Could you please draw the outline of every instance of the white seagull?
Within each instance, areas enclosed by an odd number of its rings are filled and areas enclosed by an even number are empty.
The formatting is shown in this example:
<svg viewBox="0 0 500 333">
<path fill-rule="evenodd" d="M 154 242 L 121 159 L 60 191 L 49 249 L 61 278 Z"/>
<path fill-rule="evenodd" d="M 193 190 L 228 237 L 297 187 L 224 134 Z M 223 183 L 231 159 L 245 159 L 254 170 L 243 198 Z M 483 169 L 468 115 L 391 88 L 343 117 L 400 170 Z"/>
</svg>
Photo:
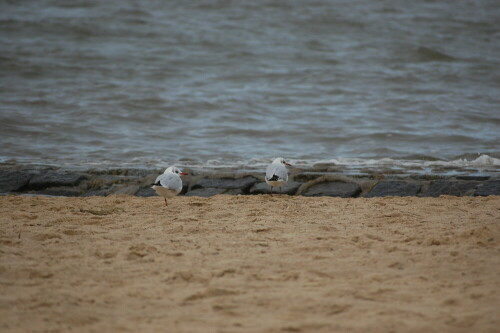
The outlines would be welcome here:
<svg viewBox="0 0 500 333">
<path fill-rule="evenodd" d="M 167 202 L 167 198 L 171 198 L 177 195 L 181 192 L 183 184 L 181 179 L 179 175 L 186 175 L 188 174 L 183 172 L 178 168 L 173 166 L 167 168 L 164 173 L 160 175 L 156 178 L 155 182 L 152 187 L 158 195 L 163 196 L 165 200 L 165 205 L 168 206 Z"/>
<path fill-rule="evenodd" d="M 285 184 L 288 180 L 288 172 L 285 166 L 292 166 L 283 158 L 279 157 L 274 160 L 266 169 L 266 175 L 265 179 L 267 184 L 270 185 L 270 192 L 272 196 L 272 188 L 276 186 L 280 188 L 280 194 L 281 192 L 281 186 Z"/>
</svg>

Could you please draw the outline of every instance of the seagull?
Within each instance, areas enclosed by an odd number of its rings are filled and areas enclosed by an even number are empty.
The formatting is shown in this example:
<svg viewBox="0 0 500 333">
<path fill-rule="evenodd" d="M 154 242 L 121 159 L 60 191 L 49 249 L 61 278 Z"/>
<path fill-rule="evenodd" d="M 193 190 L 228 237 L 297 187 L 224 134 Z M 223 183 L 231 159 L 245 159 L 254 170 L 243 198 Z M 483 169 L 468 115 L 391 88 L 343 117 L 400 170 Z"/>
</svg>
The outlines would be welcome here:
<svg viewBox="0 0 500 333">
<path fill-rule="evenodd" d="M 288 172 L 285 166 L 292 166 L 283 158 L 279 157 L 274 160 L 266 169 L 266 175 L 265 179 L 267 184 L 270 185 L 270 192 L 272 196 L 272 190 L 273 186 L 279 186 L 281 194 L 281 186 L 285 184 L 288 180 Z"/>
<path fill-rule="evenodd" d="M 163 196 L 165 200 L 165 205 L 168 206 L 167 202 L 167 198 L 171 198 L 175 196 L 181 192 L 182 188 L 182 181 L 179 175 L 186 175 L 188 174 L 183 172 L 178 168 L 173 166 L 167 168 L 164 173 L 160 175 L 156 178 L 155 182 L 152 187 L 158 195 Z"/>
</svg>

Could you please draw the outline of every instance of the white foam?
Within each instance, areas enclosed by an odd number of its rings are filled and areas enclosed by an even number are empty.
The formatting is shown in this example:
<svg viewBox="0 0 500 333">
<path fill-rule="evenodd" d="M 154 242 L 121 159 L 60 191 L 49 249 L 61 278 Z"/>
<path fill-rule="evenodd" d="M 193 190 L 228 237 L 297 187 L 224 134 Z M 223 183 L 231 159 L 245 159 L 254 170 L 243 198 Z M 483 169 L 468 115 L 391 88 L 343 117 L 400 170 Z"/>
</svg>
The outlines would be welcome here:
<svg viewBox="0 0 500 333">
<path fill-rule="evenodd" d="M 469 160 L 462 158 L 449 161 L 443 160 L 436 160 L 432 161 L 426 160 L 409 160 L 388 158 L 374 159 L 350 158 L 345 158 L 341 157 L 332 159 L 318 160 L 290 159 L 292 165 L 298 167 L 312 167 L 315 165 L 322 164 L 344 166 L 349 168 L 353 167 L 385 167 L 408 168 L 423 168 L 442 167 L 457 168 L 457 169 L 470 167 L 479 168 L 492 168 L 500 167 L 500 159 L 483 154 L 475 159 Z M 173 163 L 180 166 L 195 168 L 211 168 L 215 169 L 230 168 L 259 168 L 267 166 L 271 162 L 273 158 L 262 159 L 260 158 L 252 158 L 248 160 L 239 160 L 235 161 L 214 159 L 206 161 L 192 161 L 189 163 L 178 161 Z M 161 166 L 168 164 L 171 165 L 166 161 L 158 161 Z"/>
<path fill-rule="evenodd" d="M 332 164 L 351 167 L 353 166 L 364 167 L 362 166 L 371 167 L 409 167 L 413 168 L 418 167 L 456 167 L 460 168 L 469 167 L 500 167 L 500 159 L 484 154 L 473 160 L 468 160 L 464 158 L 450 161 L 438 160 L 433 161 L 421 160 L 402 160 L 389 158 L 375 159 L 344 158 L 316 161 L 314 164 Z"/>
<path fill-rule="evenodd" d="M 444 160 L 435 160 L 431 161 L 414 159 L 410 160 L 403 159 L 383 158 L 377 159 L 345 158 L 341 157 L 330 159 L 315 160 L 303 159 L 289 159 L 289 161 L 294 167 L 303 168 L 310 168 L 322 164 L 344 167 L 347 170 L 357 170 L 365 168 L 375 169 L 392 168 L 401 169 L 411 172 L 431 172 L 435 169 L 444 168 L 448 170 L 467 171 L 463 169 L 475 169 L 479 171 L 500 172 L 500 158 L 492 157 L 486 154 L 482 154 L 474 159 L 461 158 L 448 161 Z M 156 159 L 149 160 L 113 161 L 109 160 L 103 161 L 87 160 L 73 161 L 54 161 L 51 163 L 41 160 L 26 160 L 20 159 L 16 161 L 19 163 L 61 166 L 68 168 L 77 167 L 83 169 L 90 167 L 96 167 L 109 168 L 113 167 L 128 168 L 154 168 L 161 169 L 168 165 L 174 165 L 180 167 L 184 167 L 201 170 L 207 169 L 218 170 L 226 169 L 241 170 L 258 170 L 266 167 L 273 160 L 273 156 L 268 158 L 251 158 L 247 160 L 217 159 L 213 159 L 204 161 L 200 159 L 194 159 L 188 160 L 184 159 L 178 160 Z"/>
</svg>

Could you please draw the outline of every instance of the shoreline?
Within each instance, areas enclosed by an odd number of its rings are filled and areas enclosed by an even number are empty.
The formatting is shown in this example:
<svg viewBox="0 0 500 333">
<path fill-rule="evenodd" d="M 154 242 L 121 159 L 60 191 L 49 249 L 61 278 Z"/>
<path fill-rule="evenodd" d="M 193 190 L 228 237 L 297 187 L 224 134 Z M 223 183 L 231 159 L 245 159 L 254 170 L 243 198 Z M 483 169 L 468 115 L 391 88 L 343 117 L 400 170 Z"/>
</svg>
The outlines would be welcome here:
<svg viewBox="0 0 500 333">
<path fill-rule="evenodd" d="M 252 196 L 174 197 L 167 208 L 159 198 L 143 198 L 124 195 L 84 198 L 27 196 L 0 196 L 0 296 L 0 326 L 4 332 L 118 331 L 225 332 L 390 332 L 496 332 L 500 324 L 499 304 L 500 244 L 500 197 L 450 197 L 428 198 L 406 197 L 345 199 L 341 198 L 256 195 Z"/>
<path fill-rule="evenodd" d="M 348 198 L 365 197 L 406 196 L 437 197 L 441 195 L 464 196 L 477 196 L 500 195 L 500 173 L 479 174 L 462 172 L 458 174 L 416 174 L 404 173 L 400 170 L 376 169 L 366 169 L 361 173 L 349 175 L 343 167 L 327 165 L 319 165 L 313 168 L 302 168 L 294 167 L 289 170 L 289 181 L 282 189 L 283 194 L 309 196 L 327 196 Z M 0 168 L 0 194 L 34 195 L 79 197 L 96 196 L 106 196 L 114 194 L 125 194 L 143 197 L 156 196 L 155 192 L 149 187 L 163 170 L 147 169 L 91 169 L 77 171 L 65 168 L 40 165 L 16 165 L 2 164 Z M 208 197 L 219 194 L 244 195 L 267 194 L 270 188 L 264 183 L 264 170 L 254 170 L 243 172 L 238 172 L 232 169 L 202 170 L 183 168 L 190 175 L 183 177 L 184 188 L 180 195 Z M 272 193 L 279 193 L 278 188 Z"/>
</svg>

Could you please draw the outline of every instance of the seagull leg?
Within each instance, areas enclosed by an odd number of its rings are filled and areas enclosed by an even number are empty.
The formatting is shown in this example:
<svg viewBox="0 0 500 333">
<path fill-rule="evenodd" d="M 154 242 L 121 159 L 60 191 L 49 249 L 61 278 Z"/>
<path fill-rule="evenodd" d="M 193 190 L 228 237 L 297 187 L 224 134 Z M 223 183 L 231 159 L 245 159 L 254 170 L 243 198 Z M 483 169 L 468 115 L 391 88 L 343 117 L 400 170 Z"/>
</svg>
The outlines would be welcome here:
<svg viewBox="0 0 500 333">
<path fill-rule="evenodd" d="M 272 196 L 272 192 L 273 186 L 270 186 L 270 196 Z"/>
<path fill-rule="evenodd" d="M 167 200 L 168 199 L 164 198 L 165 202 L 165 206 L 168 206 Z"/>
<path fill-rule="evenodd" d="M 282 187 L 280 185 L 280 194 L 282 194 Z"/>
</svg>

